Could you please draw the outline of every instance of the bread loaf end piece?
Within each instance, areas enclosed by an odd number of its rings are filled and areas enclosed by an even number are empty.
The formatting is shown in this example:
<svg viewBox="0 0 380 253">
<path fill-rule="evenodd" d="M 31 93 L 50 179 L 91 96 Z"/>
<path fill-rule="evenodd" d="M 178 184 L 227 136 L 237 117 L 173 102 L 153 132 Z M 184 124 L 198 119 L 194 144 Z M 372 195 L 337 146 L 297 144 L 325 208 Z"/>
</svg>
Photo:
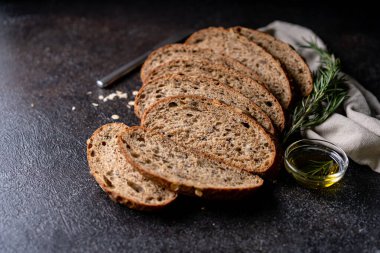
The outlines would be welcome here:
<svg viewBox="0 0 380 253">
<path fill-rule="evenodd" d="M 118 136 L 124 131 L 128 130 L 127 126 L 121 123 L 109 123 L 97 129 L 87 142 L 87 158 L 91 173 L 101 188 L 115 201 L 125 205 L 133 209 L 147 211 L 151 211 L 160 209 L 166 206 L 176 199 L 176 194 L 159 185 L 145 177 L 139 172 L 132 167 L 122 154 L 117 143 Z"/>
</svg>

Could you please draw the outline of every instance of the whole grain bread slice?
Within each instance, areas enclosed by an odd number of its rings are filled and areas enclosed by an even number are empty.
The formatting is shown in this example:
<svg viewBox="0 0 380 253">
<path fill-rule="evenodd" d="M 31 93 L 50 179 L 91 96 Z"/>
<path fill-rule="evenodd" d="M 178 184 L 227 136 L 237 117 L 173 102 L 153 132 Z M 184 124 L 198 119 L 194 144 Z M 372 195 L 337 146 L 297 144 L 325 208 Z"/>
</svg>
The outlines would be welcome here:
<svg viewBox="0 0 380 253">
<path fill-rule="evenodd" d="M 205 198 L 224 199 L 234 199 L 251 193 L 262 185 L 263 181 L 260 177 L 244 171 L 240 171 L 230 167 L 218 161 L 213 160 L 199 153 L 195 153 L 172 141 L 158 133 L 150 131 L 140 127 L 132 127 L 122 133 L 119 139 L 119 146 L 127 160 L 132 164 L 134 168 L 173 191 L 183 194 Z"/>
<path fill-rule="evenodd" d="M 141 123 L 145 127 L 161 133 L 176 142 L 193 149 L 205 153 L 211 157 L 222 161 L 231 166 L 251 172 L 264 173 L 272 168 L 276 157 L 276 147 L 273 139 L 257 122 L 250 117 L 237 111 L 232 107 L 218 101 L 198 96 L 178 96 L 176 97 L 169 97 L 158 101 L 145 111 Z"/>
<path fill-rule="evenodd" d="M 218 100 L 228 105 L 234 106 L 242 112 L 252 117 L 269 133 L 274 134 L 274 128 L 268 116 L 253 102 L 239 92 L 213 79 L 202 77 L 198 77 L 175 75 L 167 75 L 149 82 L 141 88 L 135 99 L 134 109 L 137 116 L 141 117 L 146 109 L 160 99 L 172 96 L 185 95 L 196 95 Z"/>
<path fill-rule="evenodd" d="M 196 45 L 203 48 L 208 48 L 214 50 L 215 52 L 235 59 L 251 69 L 258 77 L 258 81 L 266 86 L 274 95 L 279 101 L 284 108 L 288 108 L 292 98 L 292 93 L 288 78 L 287 77 L 279 62 L 271 55 L 261 47 L 245 38 L 232 31 L 227 30 L 223 28 L 210 27 L 196 32 L 187 39 L 185 43 Z"/>
<path fill-rule="evenodd" d="M 263 48 L 278 60 L 286 71 L 291 80 L 299 90 L 300 94 L 306 96 L 310 94 L 313 88 L 313 82 L 312 75 L 308 66 L 299 54 L 291 47 L 286 43 L 281 41 L 270 35 L 266 33 L 251 29 L 243 27 L 234 27 L 229 29 L 240 35 L 257 44 Z"/>
<path fill-rule="evenodd" d="M 130 208 L 140 210 L 156 210 L 164 207 L 176 199 L 175 193 L 157 184 L 144 176 L 132 167 L 122 154 L 117 143 L 117 137 L 124 131 L 128 130 L 127 126 L 121 123 L 109 123 L 97 129 L 87 142 L 87 158 L 91 173 L 101 188 L 115 201 L 126 205 Z"/>
<path fill-rule="evenodd" d="M 170 44 L 157 49 L 152 52 L 144 63 L 141 69 L 141 81 L 146 82 L 149 75 L 151 71 L 161 65 L 169 62 L 173 60 L 207 60 L 222 65 L 227 68 L 232 69 L 253 79 L 256 80 L 258 79 L 257 75 L 249 68 L 242 64 L 238 61 L 232 58 L 221 55 L 216 53 L 212 50 L 207 48 L 202 48 L 195 45 L 179 44 Z"/>
<path fill-rule="evenodd" d="M 174 74 L 192 76 L 197 78 L 202 76 L 214 79 L 221 83 L 226 85 L 238 91 L 251 100 L 265 112 L 279 131 L 283 130 L 285 123 L 285 118 L 283 109 L 275 97 L 263 86 L 249 77 L 245 76 L 230 68 L 204 60 L 200 61 L 192 59 L 194 60 L 174 60 L 164 64 L 160 65 L 151 71 L 147 78 L 147 83 L 153 80 L 169 74 Z"/>
</svg>

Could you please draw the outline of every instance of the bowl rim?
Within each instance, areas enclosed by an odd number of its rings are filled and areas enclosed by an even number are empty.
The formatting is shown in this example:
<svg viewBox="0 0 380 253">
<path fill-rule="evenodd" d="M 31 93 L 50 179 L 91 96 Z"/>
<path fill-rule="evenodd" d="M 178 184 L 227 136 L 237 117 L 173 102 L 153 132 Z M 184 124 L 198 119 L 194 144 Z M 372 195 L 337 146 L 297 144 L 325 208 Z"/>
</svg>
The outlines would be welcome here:
<svg viewBox="0 0 380 253">
<path fill-rule="evenodd" d="M 292 170 L 292 172 L 296 173 L 300 175 L 309 180 L 316 181 L 328 178 L 331 178 L 342 177 L 345 173 L 347 169 L 349 162 L 346 152 L 341 148 L 333 143 L 325 140 L 319 139 L 304 139 L 306 138 L 298 140 L 292 143 L 286 148 L 284 156 L 285 167 Z M 333 174 L 330 174 L 326 176 L 317 176 L 311 175 L 302 171 L 298 169 L 294 166 L 288 161 L 289 156 L 292 152 L 294 148 L 297 144 L 304 142 L 308 142 L 316 144 L 321 146 L 326 147 L 331 149 L 332 147 L 338 151 L 338 155 L 344 160 L 343 168 L 341 169 L 337 172 Z M 331 146 L 324 145 L 323 143 L 329 144 Z"/>
</svg>

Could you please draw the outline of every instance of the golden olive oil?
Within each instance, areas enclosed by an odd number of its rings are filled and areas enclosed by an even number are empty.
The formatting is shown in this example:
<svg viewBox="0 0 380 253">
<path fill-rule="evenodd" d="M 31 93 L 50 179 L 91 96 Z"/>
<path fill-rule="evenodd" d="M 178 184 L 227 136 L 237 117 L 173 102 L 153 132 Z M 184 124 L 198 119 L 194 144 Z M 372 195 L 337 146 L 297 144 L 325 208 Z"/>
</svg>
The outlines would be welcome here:
<svg viewBox="0 0 380 253">
<path fill-rule="evenodd" d="M 321 152 L 317 150 L 308 150 L 296 153 L 291 157 L 290 162 L 300 170 L 305 173 L 312 175 L 319 176 L 325 176 L 329 175 L 334 174 L 339 171 L 339 164 L 327 153 Z"/>
<path fill-rule="evenodd" d="M 344 162 L 337 153 L 332 150 L 325 149 L 321 149 L 317 147 L 310 147 L 306 148 L 304 147 L 301 149 L 297 149 L 297 148 L 293 150 L 291 156 L 288 157 L 287 162 L 287 166 L 292 166 L 293 170 L 287 168 L 289 172 L 291 172 L 297 181 L 303 185 L 310 188 L 319 188 L 328 187 L 340 180 L 341 176 L 342 176 L 339 172 Z M 293 171 L 296 170 L 297 172 Z"/>
</svg>

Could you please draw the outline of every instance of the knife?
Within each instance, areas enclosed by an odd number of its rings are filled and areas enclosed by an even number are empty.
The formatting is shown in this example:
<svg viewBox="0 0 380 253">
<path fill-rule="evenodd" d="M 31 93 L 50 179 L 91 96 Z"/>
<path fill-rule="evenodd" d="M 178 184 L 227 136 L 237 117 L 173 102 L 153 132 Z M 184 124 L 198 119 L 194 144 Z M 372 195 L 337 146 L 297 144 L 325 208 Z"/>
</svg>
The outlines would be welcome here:
<svg viewBox="0 0 380 253">
<path fill-rule="evenodd" d="M 132 71 L 142 65 L 145 60 L 149 55 L 152 52 L 156 49 L 165 45 L 182 41 L 190 35 L 193 31 L 187 30 L 182 32 L 181 32 L 174 35 L 162 41 L 156 45 L 150 50 L 146 52 L 129 62 L 121 66 L 107 75 L 96 81 L 97 86 L 101 88 L 103 88 L 107 87 L 116 81 L 120 79 L 125 76 Z"/>
</svg>

